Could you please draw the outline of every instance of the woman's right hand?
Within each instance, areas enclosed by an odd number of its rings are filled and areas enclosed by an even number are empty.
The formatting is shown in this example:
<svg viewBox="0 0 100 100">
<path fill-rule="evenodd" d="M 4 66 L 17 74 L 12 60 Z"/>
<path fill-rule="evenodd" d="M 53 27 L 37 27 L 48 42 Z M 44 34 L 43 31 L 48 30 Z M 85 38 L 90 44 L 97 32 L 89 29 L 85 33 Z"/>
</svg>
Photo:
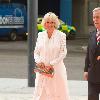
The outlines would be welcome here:
<svg viewBox="0 0 100 100">
<path fill-rule="evenodd" d="M 41 63 L 37 63 L 36 66 L 40 68 L 45 68 L 45 65 L 42 61 Z"/>
</svg>

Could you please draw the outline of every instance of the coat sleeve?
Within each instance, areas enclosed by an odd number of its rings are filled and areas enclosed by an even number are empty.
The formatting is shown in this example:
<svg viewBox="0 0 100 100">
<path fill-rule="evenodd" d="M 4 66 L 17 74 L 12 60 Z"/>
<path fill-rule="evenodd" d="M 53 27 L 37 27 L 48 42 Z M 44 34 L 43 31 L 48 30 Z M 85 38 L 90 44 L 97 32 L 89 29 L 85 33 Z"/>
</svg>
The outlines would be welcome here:
<svg viewBox="0 0 100 100">
<path fill-rule="evenodd" d="M 89 39 L 87 49 L 87 51 L 85 59 L 85 63 L 84 72 L 88 72 L 88 68 L 90 67 L 90 63 L 89 54 L 90 51 L 89 50 L 91 41 L 92 33 L 89 34 Z"/>
<path fill-rule="evenodd" d="M 88 72 L 88 67 L 90 66 L 89 55 L 89 44 L 87 47 L 87 51 L 86 55 L 85 62 L 84 72 Z"/>
<path fill-rule="evenodd" d="M 38 35 L 35 48 L 34 53 L 34 58 L 36 63 L 40 63 L 41 62 L 40 53 L 40 44 L 41 38 L 38 32 Z"/>
<path fill-rule="evenodd" d="M 65 58 L 67 53 L 66 42 L 66 34 L 62 34 L 60 42 L 60 49 L 59 56 L 51 61 L 50 60 L 50 65 L 54 65 L 53 66 L 61 61 Z"/>
</svg>

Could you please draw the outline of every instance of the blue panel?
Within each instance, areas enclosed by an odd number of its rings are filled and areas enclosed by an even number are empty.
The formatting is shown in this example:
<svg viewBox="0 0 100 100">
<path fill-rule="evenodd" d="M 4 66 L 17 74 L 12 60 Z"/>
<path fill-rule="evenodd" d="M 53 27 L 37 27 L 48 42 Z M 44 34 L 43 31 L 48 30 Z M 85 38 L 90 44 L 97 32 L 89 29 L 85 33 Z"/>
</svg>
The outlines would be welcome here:
<svg viewBox="0 0 100 100">
<path fill-rule="evenodd" d="M 61 0 L 60 3 L 60 18 L 65 22 L 70 25 L 72 24 L 72 0 Z"/>
</svg>

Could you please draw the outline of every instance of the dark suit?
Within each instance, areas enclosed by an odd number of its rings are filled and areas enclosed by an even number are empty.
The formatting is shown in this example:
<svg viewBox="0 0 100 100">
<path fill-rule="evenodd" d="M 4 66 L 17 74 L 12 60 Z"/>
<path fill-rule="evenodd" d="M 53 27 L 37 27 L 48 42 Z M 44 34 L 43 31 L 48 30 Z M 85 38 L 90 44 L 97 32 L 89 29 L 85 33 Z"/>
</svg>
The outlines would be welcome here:
<svg viewBox="0 0 100 100">
<path fill-rule="evenodd" d="M 94 31 L 90 33 L 90 36 L 88 45 L 87 49 L 87 53 L 85 61 L 85 66 L 84 71 L 87 72 L 88 72 L 88 100 L 99 100 L 100 86 L 100 59 L 98 62 L 97 57 L 100 56 L 100 45 L 97 46 L 96 43 L 96 31 Z"/>
</svg>

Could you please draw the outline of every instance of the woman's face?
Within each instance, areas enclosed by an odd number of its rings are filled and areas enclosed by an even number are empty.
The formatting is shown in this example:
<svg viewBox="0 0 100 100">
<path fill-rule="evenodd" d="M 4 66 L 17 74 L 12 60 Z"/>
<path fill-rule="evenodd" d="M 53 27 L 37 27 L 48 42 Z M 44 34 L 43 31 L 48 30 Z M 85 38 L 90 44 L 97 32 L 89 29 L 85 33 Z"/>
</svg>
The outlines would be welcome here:
<svg viewBox="0 0 100 100">
<path fill-rule="evenodd" d="M 55 28 L 55 22 L 50 19 L 48 19 L 44 25 L 45 29 L 48 31 L 53 31 Z"/>
</svg>

